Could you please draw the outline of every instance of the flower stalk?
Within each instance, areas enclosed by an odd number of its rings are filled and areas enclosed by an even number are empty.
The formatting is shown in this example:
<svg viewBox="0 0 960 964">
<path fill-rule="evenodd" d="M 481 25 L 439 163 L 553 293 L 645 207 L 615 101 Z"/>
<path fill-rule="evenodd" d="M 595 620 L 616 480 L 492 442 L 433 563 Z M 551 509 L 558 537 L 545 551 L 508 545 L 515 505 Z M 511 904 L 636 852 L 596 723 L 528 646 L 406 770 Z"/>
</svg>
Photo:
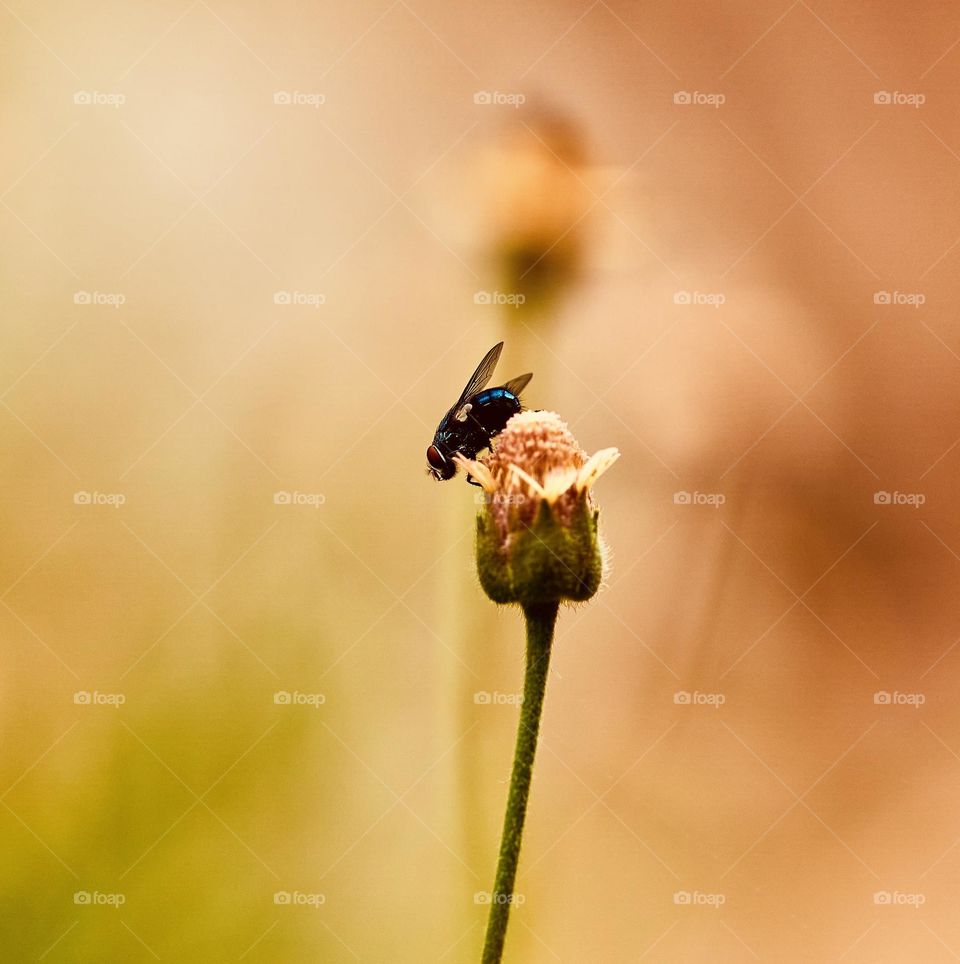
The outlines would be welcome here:
<svg viewBox="0 0 960 964">
<path fill-rule="evenodd" d="M 555 413 L 526 411 L 512 417 L 486 457 L 475 461 L 458 456 L 458 462 L 483 489 L 487 497 L 477 519 L 476 553 L 478 576 L 486 595 L 497 604 L 519 604 L 526 622 L 527 644 L 524 693 L 482 963 L 500 964 L 514 891 L 556 621 L 561 602 L 585 602 L 598 591 L 603 577 L 605 553 L 599 534 L 599 513 L 592 498 L 592 486 L 620 455 L 616 449 L 604 449 L 587 458 L 564 422 Z"/>
<path fill-rule="evenodd" d="M 525 680 L 510 786 L 501 839 L 501 844 L 482 959 L 483 964 L 499 964 L 502 958 L 509 915 L 513 899 L 515 882 L 534 764 L 554 633 L 559 602 L 535 604 L 524 607 L 527 637 Z"/>
</svg>

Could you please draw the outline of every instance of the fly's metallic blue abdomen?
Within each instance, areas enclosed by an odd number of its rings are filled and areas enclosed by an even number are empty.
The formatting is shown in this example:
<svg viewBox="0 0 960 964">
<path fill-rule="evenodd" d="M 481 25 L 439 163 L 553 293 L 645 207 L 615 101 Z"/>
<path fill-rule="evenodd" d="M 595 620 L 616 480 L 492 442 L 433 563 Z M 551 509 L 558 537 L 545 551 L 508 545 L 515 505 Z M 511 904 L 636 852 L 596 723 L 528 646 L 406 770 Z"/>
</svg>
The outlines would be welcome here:
<svg viewBox="0 0 960 964">
<path fill-rule="evenodd" d="M 514 399 L 517 397 L 513 393 L 502 387 L 497 387 L 480 392 L 475 396 L 474 405 L 482 405 L 492 400 L 506 397 Z"/>
<path fill-rule="evenodd" d="M 508 419 L 521 410 L 521 404 L 517 395 L 502 386 L 479 392 L 473 399 L 467 420 L 474 422 L 488 438 L 496 435 L 504 428 Z"/>
</svg>

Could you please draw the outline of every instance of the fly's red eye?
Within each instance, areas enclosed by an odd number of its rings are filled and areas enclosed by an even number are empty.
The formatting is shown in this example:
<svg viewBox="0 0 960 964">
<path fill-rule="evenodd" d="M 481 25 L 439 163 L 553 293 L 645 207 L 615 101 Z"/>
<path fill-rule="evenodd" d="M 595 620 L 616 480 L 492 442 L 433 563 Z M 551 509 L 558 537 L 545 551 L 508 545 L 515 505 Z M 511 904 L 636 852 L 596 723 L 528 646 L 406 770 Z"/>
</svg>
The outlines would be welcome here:
<svg viewBox="0 0 960 964">
<path fill-rule="evenodd" d="M 426 454 L 427 460 L 431 467 L 439 471 L 444 465 L 446 461 L 436 446 L 432 445 L 428 447 Z"/>
</svg>

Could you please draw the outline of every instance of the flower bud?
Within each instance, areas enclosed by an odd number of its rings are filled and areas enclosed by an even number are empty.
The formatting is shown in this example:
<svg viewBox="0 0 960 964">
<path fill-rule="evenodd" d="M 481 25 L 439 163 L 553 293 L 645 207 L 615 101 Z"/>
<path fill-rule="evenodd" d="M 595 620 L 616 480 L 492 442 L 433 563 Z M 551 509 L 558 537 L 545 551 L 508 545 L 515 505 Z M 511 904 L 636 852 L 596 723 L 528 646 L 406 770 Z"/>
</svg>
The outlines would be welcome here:
<svg viewBox="0 0 960 964">
<path fill-rule="evenodd" d="M 582 602 L 594 596 L 603 578 L 605 550 L 598 530 L 599 512 L 590 493 L 595 480 L 620 457 L 617 448 L 604 449 L 587 458 L 564 422 L 553 412 L 528 411 L 513 416 L 493 443 L 491 454 L 477 461 L 460 458 L 461 464 L 484 489 L 486 498 L 477 520 L 477 566 L 481 583 L 488 596 L 496 603 L 518 603 L 525 607 L 563 601 Z"/>
</svg>

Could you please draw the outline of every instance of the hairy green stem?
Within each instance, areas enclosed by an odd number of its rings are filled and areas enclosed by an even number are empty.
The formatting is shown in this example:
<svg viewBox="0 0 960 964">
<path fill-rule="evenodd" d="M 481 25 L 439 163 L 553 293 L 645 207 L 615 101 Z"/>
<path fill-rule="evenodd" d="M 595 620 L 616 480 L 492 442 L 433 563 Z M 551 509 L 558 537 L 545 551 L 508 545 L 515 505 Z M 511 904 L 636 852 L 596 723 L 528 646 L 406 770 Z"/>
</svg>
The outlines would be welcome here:
<svg viewBox="0 0 960 964">
<path fill-rule="evenodd" d="M 554 631 L 559 603 L 524 606 L 527 637 L 526 663 L 523 701 L 520 714 L 511 780 L 502 833 L 500 850 L 482 960 L 483 964 L 501 964 L 510 908 L 513 902 L 514 887 L 532 775 Z"/>
</svg>

